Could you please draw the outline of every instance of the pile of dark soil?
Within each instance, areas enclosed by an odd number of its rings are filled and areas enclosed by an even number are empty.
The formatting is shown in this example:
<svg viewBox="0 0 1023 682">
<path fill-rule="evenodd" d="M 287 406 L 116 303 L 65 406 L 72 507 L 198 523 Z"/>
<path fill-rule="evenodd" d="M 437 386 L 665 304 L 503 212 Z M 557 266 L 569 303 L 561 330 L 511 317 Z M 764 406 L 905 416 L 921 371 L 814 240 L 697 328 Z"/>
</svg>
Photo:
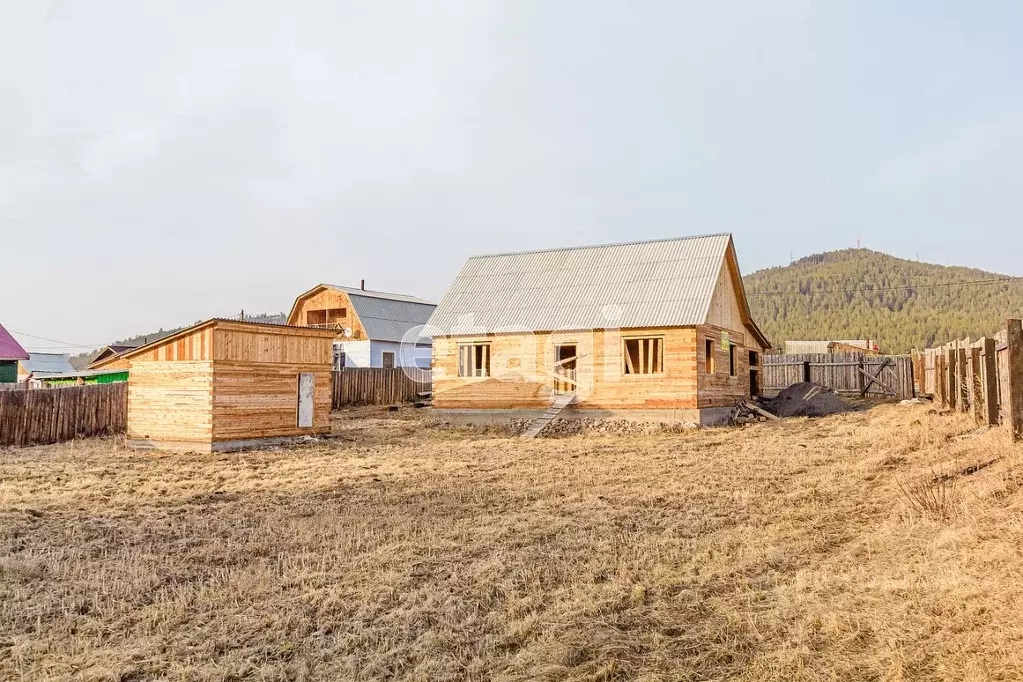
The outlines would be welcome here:
<svg viewBox="0 0 1023 682">
<path fill-rule="evenodd" d="M 821 417 L 850 411 L 853 409 L 839 398 L 832 390 L 812 382 L 805 382 L 795 384 L 783 390 L 774 398 L 764 404 L 763 408 L 779 417 L 796 417 L 800 416 Z"/>
</svg>

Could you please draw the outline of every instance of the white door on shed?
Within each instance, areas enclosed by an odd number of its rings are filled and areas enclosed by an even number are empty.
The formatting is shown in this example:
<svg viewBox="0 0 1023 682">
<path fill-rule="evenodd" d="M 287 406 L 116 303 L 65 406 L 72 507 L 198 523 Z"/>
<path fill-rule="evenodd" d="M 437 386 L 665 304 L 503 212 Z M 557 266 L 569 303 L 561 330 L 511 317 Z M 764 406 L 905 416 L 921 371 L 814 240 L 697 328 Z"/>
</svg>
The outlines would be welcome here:
<svg viewBox="0 0 1023 682">
<path fill-rule="evenodd" d="M 299 377 L 298 396 L 298 427 L 303 428 L 308 428 L 313 426 L 314 407 L 314 374 L 310 373 L 300 373 Z"/>
</svg>

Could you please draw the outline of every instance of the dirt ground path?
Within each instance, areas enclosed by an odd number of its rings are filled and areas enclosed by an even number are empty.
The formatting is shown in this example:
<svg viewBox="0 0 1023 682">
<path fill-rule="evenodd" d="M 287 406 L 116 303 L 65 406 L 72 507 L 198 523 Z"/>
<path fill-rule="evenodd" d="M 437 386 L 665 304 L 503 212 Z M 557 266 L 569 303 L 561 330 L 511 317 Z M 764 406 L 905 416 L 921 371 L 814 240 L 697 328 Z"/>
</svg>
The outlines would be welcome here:
<svg viewBox="0 0 1023 682">
<path fill-rule="evenodd" d="M 1000 429 L 977 434 L 967 421 L 919 406 L 884 406 L 864 412 L 676 434 L 584 435 L 522 442 L 501 433 L 440 428 L 415 410 L 343 412 L 335 422 L 336 438 L 305 447 L 213 456 L 133 453 L 112 438 L 0 452 L 0 679 L 29 680 L 622 680 L 1019 679 L 1023 646 L 1023 459 Z"/>
</svg>

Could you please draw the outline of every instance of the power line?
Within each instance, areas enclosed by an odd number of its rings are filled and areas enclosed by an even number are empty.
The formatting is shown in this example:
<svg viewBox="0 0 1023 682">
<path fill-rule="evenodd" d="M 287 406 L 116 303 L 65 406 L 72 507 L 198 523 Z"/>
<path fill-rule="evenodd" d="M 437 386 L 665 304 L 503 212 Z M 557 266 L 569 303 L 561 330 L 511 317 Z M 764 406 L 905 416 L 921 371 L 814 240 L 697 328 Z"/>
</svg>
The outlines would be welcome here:
<svg viewBox="0 0 1023 682">
<path fill-rule="evenodd" d="M 944 283 L 900 286 L 896 287 L 866 287 L 847 289 L 832 289 L 804 291 L 796 290 L 783 291 L 747 292 L 747 296 L 774 296 L 855 293 L 865 292 L 874 293 L 892 291 L 902 291 L 946 287 L 966 286 L 1001 282 L 1020 281 L 1023 277 L 1002 277 L 987 279 Z"/>
<path fill-rule="evenodd" d="M 102 344 L 88 344 L 90 345 L 77 344 L 60 340 L 39 336 L 12 329 L 8 329 L 11 333 L 35 339 L 47 341 L 53 343 L 59 344 L 64 347 L 77 348 L 94 348 L 104 345 Z"/>
</svg>

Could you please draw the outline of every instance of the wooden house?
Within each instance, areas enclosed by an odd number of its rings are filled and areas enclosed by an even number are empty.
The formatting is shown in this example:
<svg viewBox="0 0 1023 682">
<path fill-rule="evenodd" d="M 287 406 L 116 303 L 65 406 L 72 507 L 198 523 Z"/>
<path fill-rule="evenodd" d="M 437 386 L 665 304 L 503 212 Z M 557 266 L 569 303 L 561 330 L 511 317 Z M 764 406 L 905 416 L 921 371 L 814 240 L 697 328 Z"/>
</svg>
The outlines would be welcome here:
<svg viewBox="0 0 1023 682">
<path fill-rule="evenodd" d="M 322 283 L 297 297 L 286 324 L 328 329 L 335 331 L 333 358 L 334 369 L 340 370 L 346 367 L 379 367 L 390 368 L 406 366 L 428 368 L 430 361 L 430 338 L 417 333 L 429 319 L 436 306 L 431 302 L 408 295 L 366 290 L 364 280 L 358 289 Z"/>
<path fill-rule="evenodd" d="M 128 362 L 123 356 L 130 351 L 134 350 L 138 346 L 130 345 L 123 345 L 111 344 L 113 345 L 104 346 L 93 360 L 89 364 L 87 369 L 92 370 L 104 370 L 121 369 L 127 371 L 128 367 Z"/>
<path fill-rule="evenodd" d="M 287 438 L 328 432 L 331 403 L 331 345 L 335 334 L 331 330 L 213 319 L 125 353 L 129 366 L 127 434 L 130 446 L 208 452 L 250 447 Z"/>
<path fill-rule="evenodd" d="M 17 383 L 20 362 L 29 359 L 29 355 L 24 349 L 2 325 L 0 325 L 0 383 Z"/>
<path fill-rule="evenodd" d="M 475 420 L 527 416 L 545 410 L 559 394 L 568 394 L 571 405 L 561 416 L 623 417 L 660 421 L 684 420 L 707 424 L 725 420 L 736 402 L 757 392 L 761 356 L 770 344 L 751 318 L 730 234 L 470 257 L 432 315 L 434 408 Z"/>
</svg>

